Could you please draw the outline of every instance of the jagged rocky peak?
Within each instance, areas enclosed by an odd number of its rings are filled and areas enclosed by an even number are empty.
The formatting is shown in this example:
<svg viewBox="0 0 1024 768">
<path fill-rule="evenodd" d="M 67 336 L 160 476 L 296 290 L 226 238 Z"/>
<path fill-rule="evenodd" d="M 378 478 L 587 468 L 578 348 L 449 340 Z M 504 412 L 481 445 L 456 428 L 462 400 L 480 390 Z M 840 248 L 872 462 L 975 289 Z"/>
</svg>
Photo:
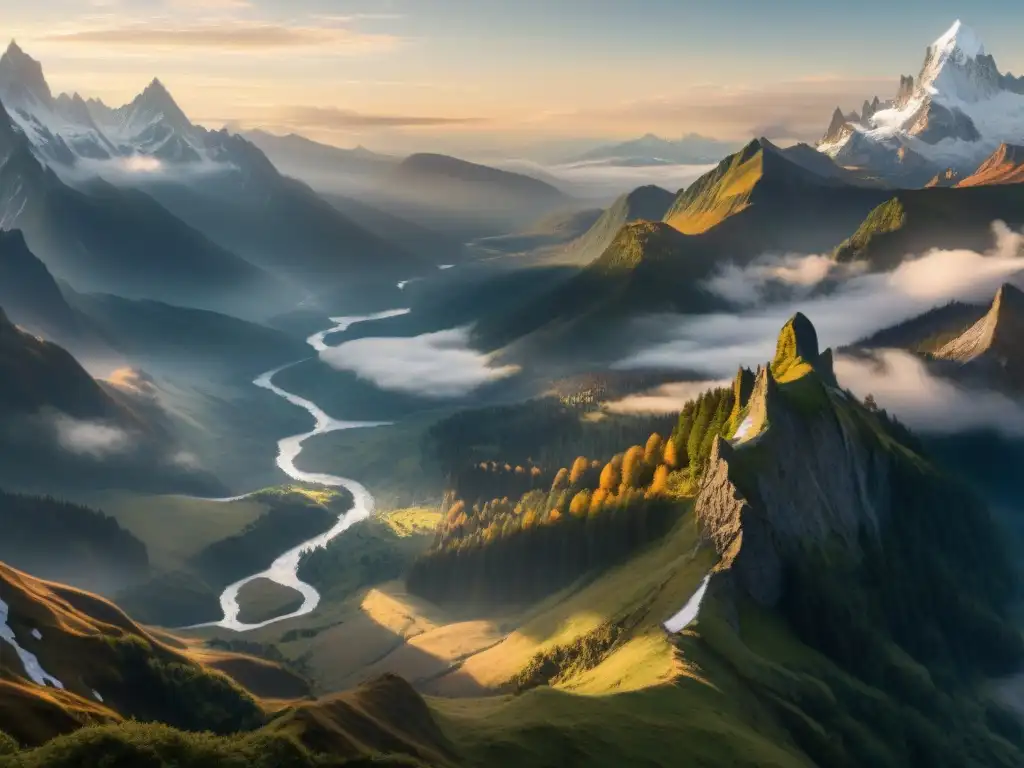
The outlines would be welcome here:
<svg viewBox="0 0 1024 768">
<path fill-rule="evenodd" d="M 734 397 L 735 403 L 740 407 L 746 406 L 749 400 L 755 384 L 755 373 L 748 368 L 741 367 L 738 371 L 733 383 Z"/>
<path fill-rule="evenodd" d="M 772 373 L 770 364 L 758 367 L 752 389 L 746 406 L 747 416 L 734 437 L 738 444 L 762 434 L 769 426 L 778 398 L 778 385 L 775 377 Z"/>
<path fill-rule="evenodd" d="M 755 373 L 748 368 L 740 367 L 733 382 L 733 408 L 729 417 L 729 423 L 733 432 L 737 432 L 741 424 L 741 415 L 748 405 L 755 385 Z"/>
<path fill-rule="evenodd" d="M 26 102 L 33 99 L 47 105 L 52 103 L 53 98 L 40 63 L 24 52 L 13 39 L 6 51 L 0 58 L 0 98 L 12 103 Z"/>
<path fill-rule="evenodd" d="M 1019 364 L 1024 358 L 1024 292 L 1008 283 L 1001 286 L 987 314 L 973 326 L 936 352 L 935 357 L 966 363 L 985 357 L 993 357 L 1003 361 L 1014 360 Z"/>
<path fill-rule="evenodd" d="M 968 178 L 963 180 L 962 186 L 972 186 L 988 184 L 996 184 L 1019 183 L 1024 181 L 1024 146 L 1010 144 L 1003 142 Z"/>
<path fill-rule="evenodd" d="M 828 128 L 822 140 L 824 142 L 837 140 L 841 137 L 847 124 L 847 119 L 839 107 L 836 107 Z"/>
<path fill-rule="evenodd" d="M 775 357 L 772 364 L 773 368 L 788 366 L 794 359 L 798 358 L 810 363 L 816 361 L 819 355 L 818 340 L 816 330 L 811 322 L 803 313 L 797 312 L 784 326 L 778 339 Z"/>
<path fill-rule="evenodd" d="M 190 120 L 180 108 L 167 88 L 158 78 L 154 78 L 144 90 L 127 106 L 128 116 L 127 122 L 137 128 L 144 123 L 160 120 L 164 121 L 177 130 L 189 130 L 192 126 Z"/>
<path fill-rule="evenodd" d="M 743 427 L 751 431 L 741 440 L 717 440 L 697 496 L 696 515 L 705 539 L 715 547 L 722 559 L 721 575 L 761 605 L 775 605 L 782 596 L 786 560 L 812 545 L 842 546 L 856 553 L 864 531 L 877 531 L 889 508 L 888 461 L 883 445 L 864 436 L 873 432 L 856 428 L 856 420 L 873 418 L 862 406 L 831 390 L 818 368 L 804 368 L 799 376 L 788 381 L 778 379 L 768 366 L 759 368 Z M 780 334 L 779 349 L 792 351 L 796 346 L 808 355 L 817 353 L 817 335 L 810 321 L 801 315 L 787 323 Z M 831 353 L 817 355 L 820 366 L 831 369 Z M 848 412 L 846 418 L 835 417 L 839 408 Z"/>
<path fill-rule="evenodd" d="M 915 86 L 914 76 L 910 75 L 901 75 L 899 87 L 897 92 L 896 101 L 897 106 L 902 106 L 906 104 L 914 94 Z"/>
</svg>

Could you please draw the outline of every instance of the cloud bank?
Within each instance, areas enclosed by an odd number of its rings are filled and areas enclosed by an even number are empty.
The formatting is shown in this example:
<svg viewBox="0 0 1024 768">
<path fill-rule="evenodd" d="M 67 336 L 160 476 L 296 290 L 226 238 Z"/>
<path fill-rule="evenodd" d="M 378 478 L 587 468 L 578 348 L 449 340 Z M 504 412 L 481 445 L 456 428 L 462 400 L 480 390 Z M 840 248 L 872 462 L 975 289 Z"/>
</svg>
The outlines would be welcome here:
<svg viewBox="0 0 1024 768">
<path fill-rule="evenodd" d="M 484 385 L 512 375 L 520 370 L 515 366 L 491 367 L 491 357 L 469 348 L 469 329 L 456 328 L 409 338 L 361 338 L 321 351 L 320 356 L 324 362 L 338 370 L 349 371 L 383 389 L 433 398 L 452 398 L 465 395 Z"/>
<path fill-rule="evenodd" d="M 933 250 L 887 273 L 844 274 L 841 267 L 827 267 L 820 256 L 788 257 L 773 261 L 763 260 L 744 269 L 732 267 L 709 280 L 707 288 L 749 306 L 735 313 L 712 314 L 694 317 L 672 316 L 648 324 L 664 329 L 660 341 L 620 362 L 617 367 L 630 368 L 659 367 L 702 371 L 715 376 L 730 376 L 738 365 L 757 365 L 772 357 L 779 328 L 797 311 L 802 311 L 816 325 L 822 347 L 845 345 L 953 299 L 988 302 L 1002 282 L 1024 280 L 1024 259 L 1021 254 L 1024 238 L 1000 223 L 994 225 L 996 246 L 986 254 L 965 250 Z M 759 303 L 769 285 L 782 297 L 767 303 Z M 828 280 L 836 280 L 830 292 L 813 294 L 813 290 Z"/>
<path fill-rule="evenodd" d="M 544 165 L 524 160 L 511 160 L 490 163 L 511 171 L 527 174 L 551 182 L 573 196 L 585 199 L 610 199 L 645 185 L 657 185 L 674 192 L 685 187 L 715 166 L 678 164 L 645 166 L 623 166 L 606 163 L 587 163 Z"/>
<path fill-rule="evenodd" d="M 931 375 L 922 360 L 904 351 L 889 349 L 866 356 L 841 355 L 836 358 L 835 369 L 840 383 L 861 398 L 872 394 L 879 406 L 897 415 L 900 420 L 921 433 L 947 434 L 978 429 L 989 429 L 1007 437 L 1016 438 L 1024 436 L 1024 404 L 998 392 L 961 387 L 951 381 Z"/>
</svg>

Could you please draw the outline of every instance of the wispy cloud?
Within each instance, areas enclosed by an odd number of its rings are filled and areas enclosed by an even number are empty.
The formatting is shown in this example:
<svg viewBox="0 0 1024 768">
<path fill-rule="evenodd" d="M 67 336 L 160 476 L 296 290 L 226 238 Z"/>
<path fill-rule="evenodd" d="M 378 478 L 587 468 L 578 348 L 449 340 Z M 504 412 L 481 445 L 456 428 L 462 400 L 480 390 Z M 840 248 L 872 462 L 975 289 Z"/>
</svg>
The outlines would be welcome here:
<svg viewBox="0 0 1024 768">
<path fill-rule="evenodd" d="M 173 9 L 198 10 L 214 10 L 218 11 L 235 10 L 243 10 L 252 8 L 254 4 L 249 0 L 166 0 L 166 5 Z"/>
<path fill-rule="evenodd" d="M 41 39 L 53 43 L 99 45 L 138 48 L 174 48 L 254 51 L 264 49 L 301 48 L 316 47 L 342 53 L 361 53 L 393 49 L 403 41 L 397 36 L 380 33 L 366 33 L 344 27 L 295 26 L 235 20 L 212 24 L 181 25 L 166 23 L 142 23 L 90 29 L 46 35 Z"/>
<path fill-rule="evenodd" d="M 438 126 L 468 124 L 485 122 L 485 118 L 477 117 L 447 117 L 441 116 L 361 113 L 353 110 L 328 107 L 304 106 L 294 106 L 281 110 L 278 121 L 301 128 L 312 128 L 324 130 L 340 130 L 367 127 L 399 127 Z"/>
<path fill-rule="evenodd" d="M 727 386 L 731 383 L 728 379 L 720 380 L 677 382 L 662 385 L 650 391 L 627 396 L 619 400 L 606 403 L 604 407 L 615 413 L 639 414 L 648 413 L 671 413 L 681 411 L 687 402 L 693 400 L 706 390 Z"/>
<path fill-rule="evenodd" d="M 896 88 L 892 79 L 822 77 L 770 83 L 754 87 L 739 85 L 695 84 L 674 93 L 610 104 L 600 108 L 544 115 L 544 121 L 582 123 L 593 129 L 595 125 L 617 126 L 622 124 L 673 125 L 676 131 L 697 130 L 719 137 L 740 137 L 761 136 L 780 141 L 811 141 L 820 138 L 831 112 L 839 105 L 845 110 L 858 109 L 863 101 L 877 95 L 884 98 Z"/>
</svg>

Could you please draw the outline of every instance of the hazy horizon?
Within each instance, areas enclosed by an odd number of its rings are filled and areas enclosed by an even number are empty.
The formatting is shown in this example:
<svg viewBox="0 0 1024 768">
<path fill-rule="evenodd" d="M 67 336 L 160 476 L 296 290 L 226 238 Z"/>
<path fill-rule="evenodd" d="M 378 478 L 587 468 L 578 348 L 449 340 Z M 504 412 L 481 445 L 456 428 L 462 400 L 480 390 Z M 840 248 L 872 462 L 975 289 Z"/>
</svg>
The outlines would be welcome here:
<svg viewBox="0 0 1024 768">
<path fill-rule="evenodd" d="M 494 0 L 471 3 L 453 0 L 355 2 L 322 0 L 43 0 L 6 9 L 9 35 L 42 64 L 51 88 L 119 104 L 129 101 L 154 77 L 159 77 L 194 121 L 211 127 L 258 128 L 279 134 L 294 133 L 341 147 L 363 145 L 382 152 L 443 151 L 556 160 L 599 144 L 653 134 L 672 139 L 691 133 L 737 142 L 762 134 L 783 144 L 818 139 L 836 105 L 853 110 L 866 98 L 893 96 L 900 74 L 917 73 L 925 47 L 959 17 L 978 30 L 1003 72 L 1024 70 L 1024 55 L 1017 50 L 1006 18 L 1023 14 L 990 1 L 971 5 L 913 2 L 896 9 L 871 0 L 852 11 L 815 12 L 802 0 L 777 9 L 737 0 L 707 6 L 654 0 L 635 2 L 569 0 L 554 7 L 532 0 L 511 8 Z"/>
</svg>

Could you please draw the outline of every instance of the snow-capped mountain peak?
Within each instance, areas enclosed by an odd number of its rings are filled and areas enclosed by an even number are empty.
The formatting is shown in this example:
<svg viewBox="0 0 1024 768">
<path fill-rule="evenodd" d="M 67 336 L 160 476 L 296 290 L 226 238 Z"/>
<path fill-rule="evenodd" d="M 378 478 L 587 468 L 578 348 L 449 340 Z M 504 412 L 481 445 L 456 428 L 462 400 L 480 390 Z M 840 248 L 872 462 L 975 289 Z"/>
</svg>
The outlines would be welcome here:
<svg viewBox="0 0 1024 768">
<path fill-rule="evenodd" d="M 895 170 L 896 152 L 910 150 L 937 172 L 948 167 L 967 175 L 1002 142 L 1021 143 L 1024 139 L 1024 79 L 1001 73 L 976 32 L 958 20 L 928 48 L 919 77 L 902 77 L 895 99 L 865 113 L 860 117 L 834 118 L 818 148 L 842 164 L 869 167 L 884 174 Z"/>
<path fill-rule="evenodd" d="M 958 18 L 947 32 L 938 38 L 929 49 L 935 53 L 947 57 L 953 56 L 958 52 L 966 58 L 975 58 L 986 53 L 984 44 L 973 29 L 963 24 Z"/>
<path fill-rule="evenodd" d="M 939 97 L 948 102 L 957 101 L 972 103 L 990 96 L 1001 88 L 999 73 L 991 56 L 987 56 L 984 44 L 976 33 L 958 20 L 950 29 L 929 47 L 924 65 L 919 76 L 917 88 L 918 95 Z"/>
<path fill-rule="evenodd" d="M 7 94 L 6 100 L 29 103 L 35 100 L 42 104 L 49 105 L 52 101 L 52 94 L 44 76 L 41 64 L 26 54 L 18 45 L 16 41 L 12 40 L 6 51 L 0 58 L 0 94 Z"/>
<path fill-rule="evenodd" d="M 154 78 L 148 86 L 128 105 L 122 108 L 124 128 L 131 132 L 137 133 L 157 122 L 163 122 L 173 129 L 179 131 L 187 131 L 193 128 L 192 123 L 181 109 L 165 86 L 158 78 Z"/>
</svg>

